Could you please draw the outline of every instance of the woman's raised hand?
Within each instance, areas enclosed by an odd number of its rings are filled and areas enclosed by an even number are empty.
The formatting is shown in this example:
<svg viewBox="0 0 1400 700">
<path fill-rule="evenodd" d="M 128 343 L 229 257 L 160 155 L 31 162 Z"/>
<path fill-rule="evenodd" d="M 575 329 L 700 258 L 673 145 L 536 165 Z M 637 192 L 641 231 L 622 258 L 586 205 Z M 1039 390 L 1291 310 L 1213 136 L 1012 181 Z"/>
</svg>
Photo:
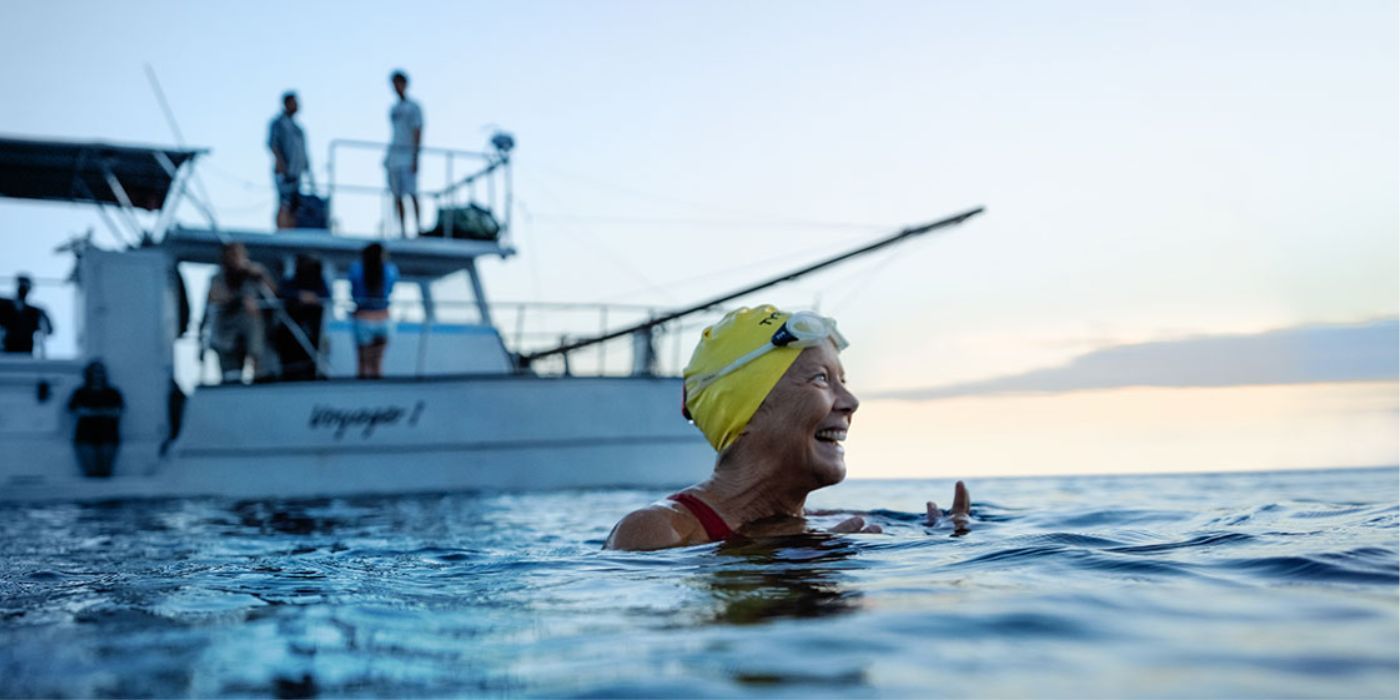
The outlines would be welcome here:
<svg viewBox="0 0 1400 700">
<path fill-rule="evenodd" d="M 952 508 L 947 511 L 940 510 L 934 501 L 930 501 L 926 503 L 927 514 L 925 524 L 929 526 L 936 526 L 944 516 L 952 521 L 954 528 L 953 536 L 961 536 L 969 532 L 970 512 L 970 498 L 967 489 L 962 481 L 957 481 L 955 488 L 955 494 Z"/>
<path fill-rule="evenodd" d="M 829 532 L 838 533 L 882 533 L 883 530 L 880 525 L 873 523 L 869 523 L 861 516 L 857 515 L 846 519 L 831 528 Z"/>
</svg>

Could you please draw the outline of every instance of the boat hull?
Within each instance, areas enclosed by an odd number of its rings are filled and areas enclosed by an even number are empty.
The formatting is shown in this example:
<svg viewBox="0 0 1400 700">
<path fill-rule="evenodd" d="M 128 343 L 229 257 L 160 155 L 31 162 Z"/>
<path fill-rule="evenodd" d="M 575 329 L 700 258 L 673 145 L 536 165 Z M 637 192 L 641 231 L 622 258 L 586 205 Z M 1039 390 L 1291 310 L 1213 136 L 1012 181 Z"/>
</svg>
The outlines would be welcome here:
<svg viewBox="0 0 1400 700">
<path fill-rule="evenodd" d="M 493 489 L 528 490 L 617 487 L 670 488 L 705 478 L 713 464 L 714 452 L 679 414 L 680 379 L 645 377 L 546 377 L 500 375 L 416 380 L 334 381 L 201 388 L 192 395 L 183 411 L 179 436 L 164 448 L 140 444 L 123 447 L 114 478 L 84 479 L 71 459 L 10 470 L 0 500 L 88 499 L 206 495 L 243 498 L 294 497 Z"/>
</svg>

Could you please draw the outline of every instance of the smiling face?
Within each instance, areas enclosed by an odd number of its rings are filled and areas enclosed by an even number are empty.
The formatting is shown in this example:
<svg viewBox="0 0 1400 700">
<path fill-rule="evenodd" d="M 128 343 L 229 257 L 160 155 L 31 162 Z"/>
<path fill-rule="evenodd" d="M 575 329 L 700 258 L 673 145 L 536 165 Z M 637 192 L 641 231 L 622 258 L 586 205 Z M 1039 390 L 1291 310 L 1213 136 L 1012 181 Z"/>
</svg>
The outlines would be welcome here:
<svg viewBox="0 0 1400 700">
<path fill-rule="evenodd" d="M 743 441 L 751 454 L 768 458 L 777 458 L 812 490 L 838 483 L 845 478 L 844 449 L 840 443 L 845 439 L 859 401 L 846 387 L 844 370 L 835 347 L 830 341 L 802 352 L 766 398 L 746 428 Z"/>
</svg>

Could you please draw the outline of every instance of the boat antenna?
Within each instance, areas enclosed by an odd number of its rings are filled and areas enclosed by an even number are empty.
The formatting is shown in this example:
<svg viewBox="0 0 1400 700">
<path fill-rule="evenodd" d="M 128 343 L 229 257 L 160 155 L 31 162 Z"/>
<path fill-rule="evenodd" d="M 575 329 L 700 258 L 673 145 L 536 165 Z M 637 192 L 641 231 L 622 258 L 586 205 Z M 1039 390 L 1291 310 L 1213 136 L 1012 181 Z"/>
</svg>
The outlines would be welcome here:
<svg viewBox="0 0 1400 700">
<path fill-rule="evenodd" d="M 173 111 L 169 104 L 152 64 L 148 62 L 144 64 L 144 69 L 158 103 L 179 148 L 186 149 L 186 144 Z M 195 185 L 199 191 L 199 200 L 196 204 L 209 221 L 211 229 L 222 242 L 227 242 L 226 238 L 219 229 L 211 206 L 207 203 L 212 201 L 209 196 L 199 171 L 195 168 L 191 174 Z"/>
<path fill-rule="evenodd" d="M 836 264 L 933 231 L 957 225 L 984 212 L 986 208 L 979 206 L 943 219 L 916 226 L 905 228 L 889 236 L 863 246 L 764 281 L 622 329 L 537 352 L 519 355 L 517 362 L 521 369 L 528 368 L 532 362 L 541 358 L 568 353 L 578 349 L 649 329 L 683 317 L 707 310 L 724 303 L 782 283 L 791 281 Z"/>
<path fill-rule="evenodd" d="M 166 98 L 157 76 L 150 63 L 145 63 L 144 68 L 147 76 L 159 105 L 176 140 L 178 146 L 184 148 L 185 144 L 182 133 Z"/>
</svg>

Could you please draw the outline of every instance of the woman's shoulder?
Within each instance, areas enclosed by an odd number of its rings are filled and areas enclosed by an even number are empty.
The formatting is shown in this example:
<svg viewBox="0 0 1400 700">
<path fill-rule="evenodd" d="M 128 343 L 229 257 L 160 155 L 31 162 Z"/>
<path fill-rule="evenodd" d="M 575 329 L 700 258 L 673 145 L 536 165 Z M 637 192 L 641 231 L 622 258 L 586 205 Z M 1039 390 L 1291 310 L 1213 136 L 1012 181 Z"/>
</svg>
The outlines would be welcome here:
<svg viewBox="0 0 1400 700">
<path fill-rule="evenodd" d="M 607 540 L 606 548 L 622 550 L 653 550 L 698 543 L 705 540 L 694 541 L 698 526 L 697 522 L 668 501 L 651 505 L 628 514 L 615 525 Z"/>
</svg>

